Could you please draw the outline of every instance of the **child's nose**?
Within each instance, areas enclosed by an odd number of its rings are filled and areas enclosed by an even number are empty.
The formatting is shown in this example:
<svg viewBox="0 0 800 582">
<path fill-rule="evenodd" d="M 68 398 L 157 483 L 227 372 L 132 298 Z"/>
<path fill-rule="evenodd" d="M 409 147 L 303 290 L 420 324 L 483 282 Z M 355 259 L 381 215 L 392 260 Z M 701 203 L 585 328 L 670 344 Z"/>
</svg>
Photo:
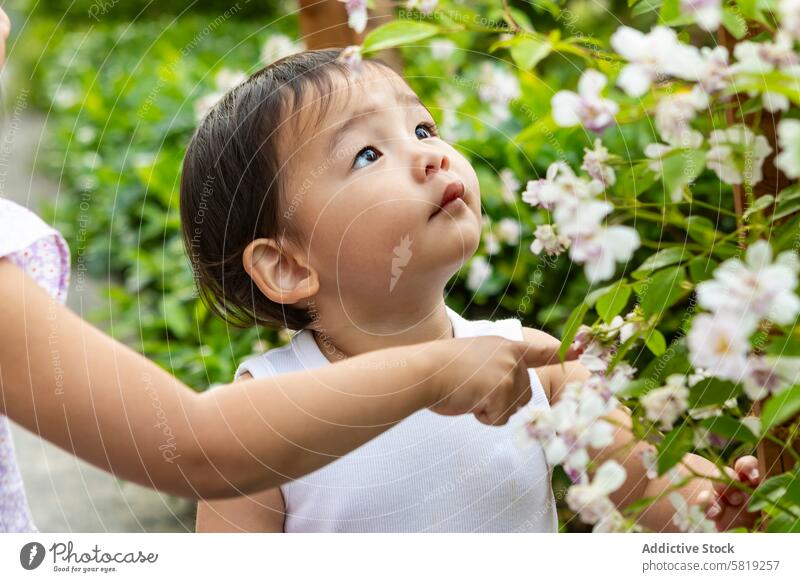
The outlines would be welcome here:
<svg viewBox="0 0 800 582">
<path fill-rule="evenodd" d="M 448 171 L 450 166 L 449 158 L 445 153 L 436 151 L 431 149 L 427 149 L 417 153 L 413 164 L 413 169 L 416 178 L 420 181 L 425 181 L 432 175 L 440 171 Z"/>
</svg>

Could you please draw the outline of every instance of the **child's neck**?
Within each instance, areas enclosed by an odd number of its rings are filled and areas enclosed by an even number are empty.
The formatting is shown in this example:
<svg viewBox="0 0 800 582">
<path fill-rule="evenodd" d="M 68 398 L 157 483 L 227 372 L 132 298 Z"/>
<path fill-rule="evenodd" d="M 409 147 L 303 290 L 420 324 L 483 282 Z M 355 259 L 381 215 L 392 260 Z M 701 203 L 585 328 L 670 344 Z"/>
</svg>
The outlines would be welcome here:
<svg viewBox="0 0 800 582">
<path fill-rule="evenodd" d="M 332 362 L 375 350 L 453 337 L 453 330 L 447 314 L 443 297 L 439 295 L 426 301 L 414 301 L 402 306 L 394 303 L 388 310 L 385 305 L 378 309 L 362 305 L 357 312 L 344 309 L 340 301 L 328 301 L 320 297 L 310 308 L 315 321 L 313 326 L 314 336 L 318 346 L 327 359 Z"/>
</svg>

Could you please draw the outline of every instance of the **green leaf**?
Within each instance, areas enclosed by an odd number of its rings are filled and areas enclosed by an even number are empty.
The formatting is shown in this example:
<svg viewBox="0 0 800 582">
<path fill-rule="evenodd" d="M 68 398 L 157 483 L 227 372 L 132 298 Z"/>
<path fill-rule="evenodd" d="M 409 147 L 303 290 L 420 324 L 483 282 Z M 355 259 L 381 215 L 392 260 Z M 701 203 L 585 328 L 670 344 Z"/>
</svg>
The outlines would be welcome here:
<svg viewBox="0 0 800 582">
<path fill-rule="evenodd" d="M 171 295 L 165 297 L 162 304 L 163 308 L 162 312 L 167 328 L 179 338 L 185 338 L 191 330 L 191 324 L 189 314 L 177 297 Z"/>
<path fill-rule="evenodd" d="M 716 228 L 713 222 L 704 216 L 696 215 L 692 215 L 687 217 L 685 222 L 688 235 L 694 240 L 702 245 L 711 246 L 716 239 Z"/>
<path fill-rule="evenodd" d="M 510 46 L 510 52 L 515 63 L 524 70 L 531 70 L 542 60 L 549 55 L 552 48 L 551 43 L 545 39 L 539 39 L 533 36 L 524 36 Z"/>
<path fill-rule="evenodd" d="M 660 17 L 663 22 L 668 22 L 681 16 L 680 0 L 663 0 L 661 8 Z"/>
<path fill-rule="evenodd" d="M 665 191 L 667 196 L 689 184 L 691 184 L 703 170 L 705 165 L 705 152 L 699 150 L 689 149 L 680 149 L 672 153 L 662 160 L 661 168 Z"/>
<path fill-rule="evenodd" d="M 677 464 L 681 460 L 685 454 L 689 452 L 693 446 L 693 432 L 691 427 L 685 423 L 671 430 L 665 437 L 663 441 L 658 445 L 657 452 L 658 474 L 662 475 Z"/>
<path fill-rule="evenodd" d="M 786 473 L 767 479 L 758 486 L 755 491 L 748 506 L 749 511 L 759 511 L 772 506 L 774 502 L 780 501 L 785 495 L 788 486 L 796 476 L 790 473 Z"/>
<path fill-rule="evenodd" d="M 596 305 L 596 310 L 606 323 L 610 323 L 625 307 L 632 291 L 630 287 L 622 282 L 620 282 L 598 299 Z"/>
<path fill-rule="evenodd" d="M 762 424 L 762 430 L 765 432 L 772 427 L 783 423 L 787 420 L 795 416 L 800 410 L 800 385 L 794 385 L 773 395 L 763 406 L 761 418 Z"/>
<path fill-rule="evenodd" d="M 631 12 L 631 16 L 635 17 L 655 11 L 659 10 L 661 6 L 662 0 L 640 0 L 636 5 Z"/>
<path fill-rule="evenodd" d="M 800 533 L 800 518 L 796 518 L 785 513 L 782 513 L 771 520 L 767 527 L 767 533 Z"/>
<path fill-rule="evenodd" d="M 439 27 L 431 23 L 411 20 L 393 20 L 371 31 L 366 37 L 362 45 L 362 54 L 369 53 L 417 42 L 435 35 L 439 32 Z"/>
<path fill-rule="evenodd" d="M 754 204 L 747 208 L 743 215 L 743 219 L 747 219 L 754 213 L 762 211 L 770 207 L 776 199 L 771 195 L 762 195 L 756 199 Z"/>
<path fill-rule="evenodd" d="M 714 378 L 707 378 L 699 382 L 690 388 L 689 402 L 690 408 L 698 408 L 711 405 L 718 405 L 723 403 L 729 399 L 738 396 L 741 392 L 742 388 L 740 384 L 735 383 Z"/>
<path fill-rule="evenodd" d="M 649 284 L 641 297 L 640 305 L 646 317 L 662 313 L 676 302 L 683 293 L 681 285 L 685 280 L 684 268 L 680 267 L 672 267 L 663 270 L 657 273 L 649 280 Z"/>
<path fill-rule="evenodd" d="M 633 273 L 633 277 L 639 279 L 646 277 L 651 272 L 673 264 L 681 262 L 692 255 L 691 253 L 683 247 L 670 247 L 659 251 L 647 258 Z"/>
<path fill-rule="evenodd" d="M 697 283 L 713 278 L 713 271 L 717 268 L 719 263 L 709 257 L 696 257 L 688 263 L 689 272 L 692 282 Z"/>
<path fill-rule="evenodd" d="M 800 186 L 794 185 L 781 191 L 778 195 L 776 206 L 771 219 L 775 221 L 800 211 Z"/>
<path fill-rule="evenodd" d="M 656 357 L 663 355 L 666 350 L 666 341 L 663 335 L 656 329 L 652 329 L 645 339 L 645 344 Z"/>
<path fill-rule="evenodd" d="M 589 308 L 588 304 L 583 302 L 574 309 L 565 325 L 561 345 L 559 351 L 559 356 L 561 360 L 563 360 L 573 340 L 578 329 L 582 323 L 583 319 Z"/>
<path fill-rule="evenodd" d="M 722 23 L 735 39 L 740 40 L 745 37 L 748 31 L 748 26 L 746 21 L 739 12 L 735 12 L 728 7 L 724 7 L 722 15 Z"/>
<path fill-rule="evenodd" d="M 713 433 L 725 438 L 744 442 L 755 445 L 758 441 L 758 437 L 745 424 L 734 418 L 729 416 L 717 416 L 706 419 L 704 419 L 698 424 Z"/>
<path fill-rule="evenodd" d="M 670 344 L 665 353 L 661 356 L 653 359 L 639 376 L 640 379 L 649 381 L 653 386 L 657 386 L 661 385 L 666 377 L 672 374 L 686 374 L 693 368 L 688 358 L 685 336 Z"/>
<path fill-rule="evenodd" d="M 795 328 L 792 334 L 775 339 L 767 345 L 765 352 L 770 355 L 777 356 L 800 356 L 800 338 L 797 333 L 797 328 Z"/>
</svg>

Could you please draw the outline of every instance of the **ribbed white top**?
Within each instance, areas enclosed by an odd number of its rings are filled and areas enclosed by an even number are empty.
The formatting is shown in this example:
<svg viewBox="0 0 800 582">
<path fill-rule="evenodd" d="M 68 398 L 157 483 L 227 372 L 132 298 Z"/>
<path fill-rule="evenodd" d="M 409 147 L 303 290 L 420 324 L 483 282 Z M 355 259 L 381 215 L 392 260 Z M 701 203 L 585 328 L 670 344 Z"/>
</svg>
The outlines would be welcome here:
<svg viewBox="0 0 800 582">
<path fill-rule="evenodd" d="M 503 427 L 484 426 L 471 415 L 447 417 L 422 409 L 358 449 L 315 472 L 281 487 L 286 506 L 285 532 L 556 532 L 558 526 L 555 502 L 550 483 L 550 473 L 541 447 L 536 443 L 521 447 L 517 434 L 526 416 L 522 409 Z M 255 378 L 329 365 L 308 329 L 294 335 L 289 345 L 246 360 L 237 370 L 237 376 L 248 370 Z M 456 337 L 495 335 L 517 340 L 522 340 L 521 323 L 514 319 L 495 321 L 467 321 L 448 308 L 448 314 Z M 530 369 L 533 397 L 527 408 L 549 407 L 549 403 L 536 373 Z"/>
</svg>

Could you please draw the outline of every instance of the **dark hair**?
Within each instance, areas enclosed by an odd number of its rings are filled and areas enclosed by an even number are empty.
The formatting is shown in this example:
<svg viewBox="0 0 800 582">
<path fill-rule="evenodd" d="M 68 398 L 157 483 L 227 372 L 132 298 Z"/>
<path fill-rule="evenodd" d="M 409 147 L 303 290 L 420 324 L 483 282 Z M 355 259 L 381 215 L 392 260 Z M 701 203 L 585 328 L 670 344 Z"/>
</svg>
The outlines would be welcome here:
<svg viewBox="0 0 800 582">
<path fill-rule="evenodd" d="M 308 312 L 293 306 L 275 303 L 262 294 L 244 269 L 242 259 L 245 248 L 256 238 L 274 238 L 280 234 L 294 236 L 290 225 L 279 221 L 281 202 L 284 198 L 287 162 L 281 158 L 289 135 L 298 136 L 295 112 L 308 105 L 302 95 L 311 87 L 316 89 L 319 100 L 317 121 L 321 120 L 330 106 L 330 99 L 334 90 L 332 75 L 337 71 L 349 82 L 350 66 L 338 58 L 343 49 L 327 49 L 302 52 L 285 57 L 262 69 L 224 96 L 204 118 L 191 140 L 184 159 L 180 192 L 180 211 L 184 240 L 201 296 L 211 309 L 232 324 L 245 327 L 257 324 L 302 329 L 313 321 Z M 389 67 L 382 60 L 363 61 Z"/>
</svg>

